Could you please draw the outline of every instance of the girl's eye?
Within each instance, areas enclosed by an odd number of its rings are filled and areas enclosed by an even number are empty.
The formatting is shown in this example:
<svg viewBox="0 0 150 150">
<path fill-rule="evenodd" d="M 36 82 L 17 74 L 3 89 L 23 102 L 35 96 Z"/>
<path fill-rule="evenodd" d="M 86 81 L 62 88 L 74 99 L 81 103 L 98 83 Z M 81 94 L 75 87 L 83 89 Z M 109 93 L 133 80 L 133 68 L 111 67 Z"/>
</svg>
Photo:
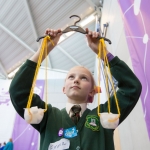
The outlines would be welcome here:
<svg viewBox="0 0 150 150">
<path fill-rule="evenodd" d="M 86 77 L 82 77 L 82 80 L 87 80 L 87 78 Z"/>
<path fill-rule="evenodd" d="M 69 79 L 73 79 L 75 77 L 71 75 L 67 78 Z"/>
</svg>

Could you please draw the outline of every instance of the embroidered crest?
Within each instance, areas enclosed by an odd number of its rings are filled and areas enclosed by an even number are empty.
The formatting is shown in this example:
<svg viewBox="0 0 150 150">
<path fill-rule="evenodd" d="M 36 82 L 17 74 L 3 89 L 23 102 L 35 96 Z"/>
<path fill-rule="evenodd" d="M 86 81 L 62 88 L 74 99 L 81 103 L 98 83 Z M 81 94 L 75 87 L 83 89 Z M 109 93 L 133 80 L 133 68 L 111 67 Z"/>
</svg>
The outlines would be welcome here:
<svg viewBox="0 0 150 150">
<path fill-rule="evenodd" d="M 92 129 L 94 131 L 99 131 L 100 127 L 100 124 L 98 116 L 92 115 L 88 115 L 86 118 L 85 127 Z"/>
</svg>

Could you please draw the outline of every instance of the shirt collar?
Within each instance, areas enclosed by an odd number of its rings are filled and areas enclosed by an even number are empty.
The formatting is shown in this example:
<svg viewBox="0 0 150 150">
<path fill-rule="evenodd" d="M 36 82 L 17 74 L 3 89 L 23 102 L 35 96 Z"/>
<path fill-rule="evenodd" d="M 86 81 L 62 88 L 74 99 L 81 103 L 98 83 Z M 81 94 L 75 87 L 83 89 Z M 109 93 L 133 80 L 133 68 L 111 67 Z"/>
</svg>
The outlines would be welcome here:
<svg viewBox="0 0 150 150">
<path fill-rule="evenodd" d="M 71 108 L 75 105 L 80 105 L 81 107 L 81 111 L 80 116 L 82 116 L 82 115 L 86 109 L 87 107 L 87 103 L 76 104 L 68 103 L 67 101 L 66 106 L 66 110 L 69 115 Z"/>
</svg>

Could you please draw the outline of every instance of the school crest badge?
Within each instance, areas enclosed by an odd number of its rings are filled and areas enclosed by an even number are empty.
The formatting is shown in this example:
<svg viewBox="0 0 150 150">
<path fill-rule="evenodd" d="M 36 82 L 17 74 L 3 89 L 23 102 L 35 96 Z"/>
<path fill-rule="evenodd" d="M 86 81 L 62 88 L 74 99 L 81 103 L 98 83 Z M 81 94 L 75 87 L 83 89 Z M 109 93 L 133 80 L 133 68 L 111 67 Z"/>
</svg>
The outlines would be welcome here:
<svg viewBox="0 0 150 150">
<path fill-rule="evenodd" d="M 88 115 L 86 118 L 85 127 L 92 129 L 94 131 L 99 131 L 100 129 L 100 122 L 98 116 L 92 115 Z"/>
</svg>

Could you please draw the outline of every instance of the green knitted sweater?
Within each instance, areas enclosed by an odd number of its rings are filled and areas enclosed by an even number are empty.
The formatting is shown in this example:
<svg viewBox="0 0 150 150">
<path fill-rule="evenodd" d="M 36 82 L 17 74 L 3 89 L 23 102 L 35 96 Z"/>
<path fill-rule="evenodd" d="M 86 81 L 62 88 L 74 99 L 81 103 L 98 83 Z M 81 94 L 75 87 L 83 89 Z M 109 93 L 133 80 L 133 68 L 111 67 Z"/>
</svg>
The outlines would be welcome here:
<svg viewBox="0 0 150 150">
<path fill-rule="evenodd" d="M 70 138 L 70 145 L 69 150 L 114 150 L 114 146 L 113 137 L 114 129 L 106 129 L 101 126 L 99 119 L 97 115 L 97 108 L 92 110 L 86 109 L 79 121 L 76 127 L 78 133 L 76 137 Z M 139 98 L 142 89 L 141 84 L 137 78 L 127 65 L 117 57 L 115 57 L 109 62 L 112 74 L 118 82 L 117 98 L 118 98 L 121 114 L 119 121 L 119 124 L 127 117 L 136 104 Z M 58 133 L 61 128 L 66 129 L 70 128 L 75 126 L 68 114 L 67 115 L 66 109 L 59 110 L 59 109 L 51 106 L 51 104 L 48 104 L 48 110 L 44 114 L 43 119 L 40 124 L 32 125 L 35 129 L 39 131 L 40 135 L 40 150 L 48 150 L 49 144 L 60 140 L 60 139 L 64 137 L 58 137 Z M 32 83 L 35 70 L 37 64 L 29 60 L 28 59 L 16 74 L 10 86 L 9 90 L 12 103 L 14 107 L 18 113 L 23 119 L 24 116 L 24 108 L 26 107 L 28 98 Z M 34 106 L 38 106 L 38 108 L 45 108 L 45 104 L 38 95 L 34 94 L 32 103 L 32 107 Z M 115 101 L 113 96 L 110 100 L 111 110 L 112 113 L 117 113 Z M 100 112 L 108 112 L 107 102 L 100 105 Z M 95 127 L 89 124 L 89 120 L 92 118 L 95 118 L 97 127 Z"/>
</svg>

